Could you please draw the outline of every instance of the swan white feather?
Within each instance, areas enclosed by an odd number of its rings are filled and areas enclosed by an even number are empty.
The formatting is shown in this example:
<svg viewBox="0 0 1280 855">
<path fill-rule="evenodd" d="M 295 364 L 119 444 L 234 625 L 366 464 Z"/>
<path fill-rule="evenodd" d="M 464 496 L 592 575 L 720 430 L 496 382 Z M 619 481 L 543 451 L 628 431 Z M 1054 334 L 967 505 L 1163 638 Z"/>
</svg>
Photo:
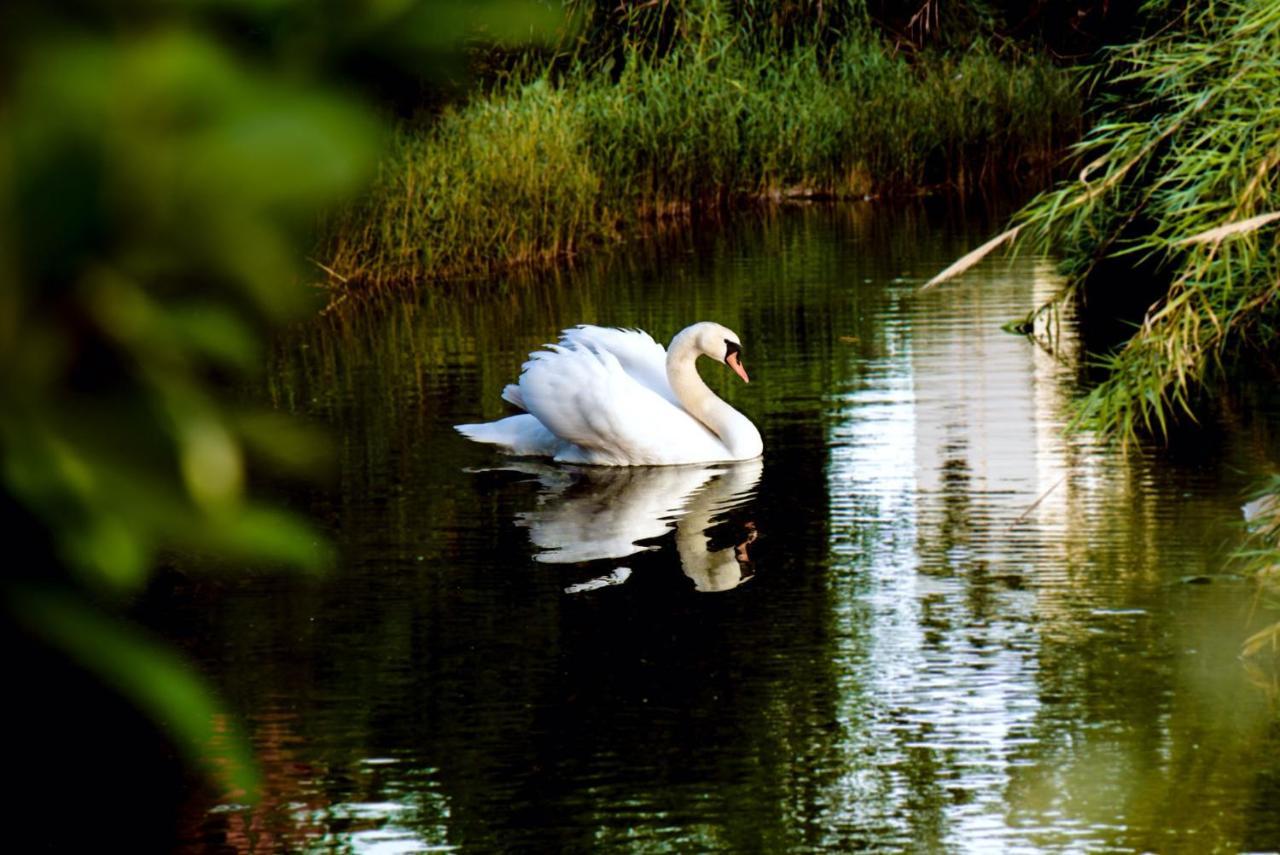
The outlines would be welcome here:
<svg viewBox="0 0 1280 855">
<path fill-rule="evenodd" d="M 600 465 L 669 465 L 751 459 L 762 453 L 761 436 L 751 421 L 713 394 L 700 379 L 693 364 L 703 354 L 726 363 L 746 381 L 740 360 L 741 347 L 737 334 L 718 324 L 703 321 L 679 332 L 665 350 L 644 332 L 583 325 L 563 332 L 559 343 L 530 354 L 517 384 L 506 386 L 502 397 L 528 412 L 490 423 L 459 425 L 455 429 L 473 440 L 495 444 L 512 454 L 550 457 L 561 462 Z"/>
</svg>

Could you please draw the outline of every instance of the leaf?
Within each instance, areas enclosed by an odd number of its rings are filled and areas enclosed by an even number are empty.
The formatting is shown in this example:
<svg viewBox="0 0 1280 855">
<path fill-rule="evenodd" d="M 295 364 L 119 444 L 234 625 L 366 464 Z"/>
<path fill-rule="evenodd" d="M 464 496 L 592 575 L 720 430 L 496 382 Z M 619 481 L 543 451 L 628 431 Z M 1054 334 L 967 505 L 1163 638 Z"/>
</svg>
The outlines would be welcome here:
<svg viewBox="0 0 1280 855">
<path fill-rule="evenodd" d="M 1260 652 L 1269 644 L 1273 651 L 1280 649 L 1280 621 L 1256 633 L 1245 640 L 1242 646 L 1242 656 L 1253 656 Z"/>
<path fill-rule="evenodd" d="M 977 264 L 993 251 L 1003 244 L 1015 240 L 1022 227 L 1017 226 L 1002 233 L 964 256 L 928 281 L 920 290 L 926 290 L 962 274 Z"/>
<path fill-rule="evenodd" d="M 1213 243 L 1237 234 L 1251 232 L 1271 222 L 1280 219 L 1280 212 L 1270 212 L 1214 228 L 1177 241 L 1172 245 L 1177 246 L 1202 243 Z"/>
</svg>

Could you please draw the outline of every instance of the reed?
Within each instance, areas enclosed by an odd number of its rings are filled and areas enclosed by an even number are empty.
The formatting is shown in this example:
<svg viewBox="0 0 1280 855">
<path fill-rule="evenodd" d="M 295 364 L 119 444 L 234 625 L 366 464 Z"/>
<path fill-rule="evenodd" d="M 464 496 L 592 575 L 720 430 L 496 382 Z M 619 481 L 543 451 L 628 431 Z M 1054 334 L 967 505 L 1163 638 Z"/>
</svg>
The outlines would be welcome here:
<svg viewBox="0 0 1280 855">
<path fill-rule="evenodd" d="M 1274 58 L 1280 54 L 1280 2 L 1229 1 L 1195 6 L 1159 34 L 1115 51 L 1099 75 L 1108 82 L 1101 94 L 1096 124 L 1075 151 L 1082 167 L 1077 178 L 1037 198 L 1015 218 L 1019 242 L 1064 255 L 1069 281 L 1058 302 L 1157 283 L 1157 292 L 1129 339 L 1099 358 L 1107 373 L 1081 404 L 1078 421 L 1126 441 L 1143 434 L 1165 435 L 1178 418 L 1193 418 L 1206 382 L 1217 367 L 1254 349 L 1273 347 L 1280 338 L 1280 227 L 1280 81 Z"/>
<path fill-rule="evenodd" d="M 599 178 L 586 154 L 580 112 L 570 93 L 538 82 L 474 101 L 462 109 L 448 112 L 426 133 L 398 130 L 367 197 L 332 223 L 325 264 L 344 285 L 376 284 L 461 275 L 494 266 L 534 262 L 574 250 L 581 244 L 613 237 Z"/>
<path fill-rule="evenodd" d="M 733 36 L 700 37 L 656 56 L 651 46 L 626 46 L 620 69 L 591 60 L 525 82 L 517 77 L 445 115 L 427 130 L 401 130 L 366 199 L 333 223 L 319 259 L 343 293 L 481 273 L 516 264 L 538 264 L 635 232 L 659 218 L 716 208 L 730 202 L 800 195 L 838 197 L 972 187 L 1047 167 L 1054 152 L 1079 129 L 1078 97 L 1071 75 L 1038 58 L 1008 59 L 980 46 L 960 54 L 921 55 L 909 61 L 867 34 L 853 34 L 833 49 L 810 43 L 788 50 L 743 50 Z"/>
</svg>

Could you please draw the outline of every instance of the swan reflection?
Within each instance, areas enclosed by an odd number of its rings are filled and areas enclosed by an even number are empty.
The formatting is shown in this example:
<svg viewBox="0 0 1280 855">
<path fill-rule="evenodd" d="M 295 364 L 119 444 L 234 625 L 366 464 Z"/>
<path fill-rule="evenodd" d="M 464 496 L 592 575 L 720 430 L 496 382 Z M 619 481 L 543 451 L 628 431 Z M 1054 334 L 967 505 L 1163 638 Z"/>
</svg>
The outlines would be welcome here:
<svg viewBox="0 0 1280 855">
<path fill-rule="evenodd" d="M 754 498 L 763 468 L 761 458 L 742 462 L 671 467 L 581 468 L 525 463 L 510 468 L 535 475 L 542 489 L 534 509 L 516 515 L 516 523 L 527 529 L 539 562 L 563 564 L 623 558 L 660 547 L 644 544 L 675 530 L 676 549 L 684 572 L 698 591 L 714 592 L 732 589 L 752 576 L 749 548 L 758 535 L 753 522 L 721 527 L 729 511 L 744 506 Z"/>
</svg>

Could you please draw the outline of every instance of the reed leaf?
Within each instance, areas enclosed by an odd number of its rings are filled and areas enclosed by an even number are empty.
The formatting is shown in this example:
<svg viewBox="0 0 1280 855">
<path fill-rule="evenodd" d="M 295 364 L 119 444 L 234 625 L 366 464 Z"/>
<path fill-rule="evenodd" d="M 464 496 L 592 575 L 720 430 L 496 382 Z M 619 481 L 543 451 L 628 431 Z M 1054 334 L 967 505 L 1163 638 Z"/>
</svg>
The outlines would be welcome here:
<svg viewBox="0 0 1280 855">
<path fill-rule="evenodd" d="M 1115 277 L 1116 264 L 1140 265 L 1167 285 L 1138 321 L 1133 336 L 1112 352 L 1095 357 L 1107 367 L 1107 378 L 1081 400 L 1076 422 L 1128 441 L 1142 434 L 1165 435 L 1180 416 L 1195 417 L 1198 397 L 1210 372 L 1253 343 L 1280 338 L 1280 253 L 1276 253 L 1280 200 L 1280 79 L 1273 60 L 1280 52 L 1280 3 L 1229 1 L 1195 7 L 1154 36 L 1115 50 L 1102 70 L 1098 114 L 1092 131 L 1074 150 L 1079 177 L 1038 196 L 1012 220 L 1020 242 L 1061 256 L 1070 283 L 1058 301 L 1092 290 L 1129 288 L 1141 276 Z"/>
<path fill-rule="evenodd" d="M 1016 240 L 1022 227 L 1015 226 L 983 244 L 962 257 L 929 280 L 920 290 L 925 290 L 959 276 L 978 264 L 989 254 L 1006 243 L 1011 243 Z"/>
<path fill-rule="evenodd" d="M 1231 223 L 1187 237 L 1175 242 L 1174 246 L 1181 246 L 1197 243 L 1215 243 L 1234 235 L 1251 232 L 1271 222 L 1280 219 L 1280 212 L 1272 212 L 1251 217 L 1242 221 Z"/>
</svg>

